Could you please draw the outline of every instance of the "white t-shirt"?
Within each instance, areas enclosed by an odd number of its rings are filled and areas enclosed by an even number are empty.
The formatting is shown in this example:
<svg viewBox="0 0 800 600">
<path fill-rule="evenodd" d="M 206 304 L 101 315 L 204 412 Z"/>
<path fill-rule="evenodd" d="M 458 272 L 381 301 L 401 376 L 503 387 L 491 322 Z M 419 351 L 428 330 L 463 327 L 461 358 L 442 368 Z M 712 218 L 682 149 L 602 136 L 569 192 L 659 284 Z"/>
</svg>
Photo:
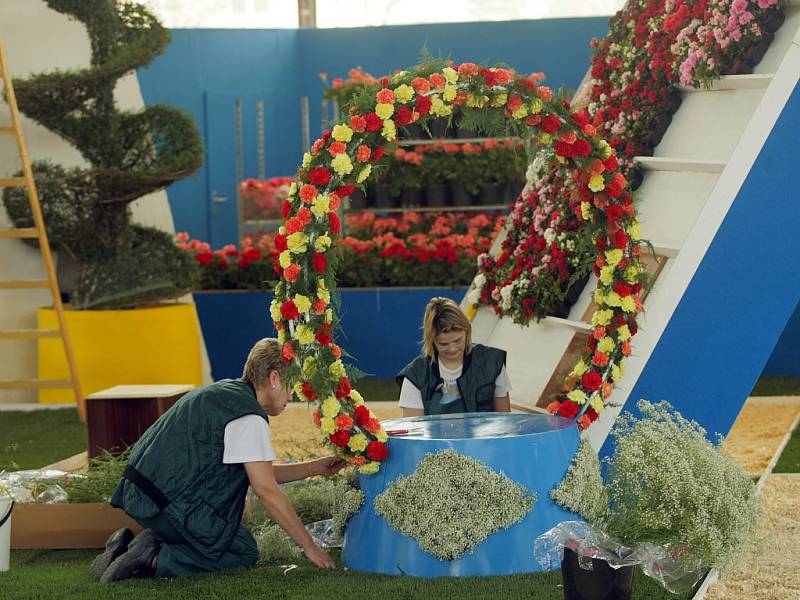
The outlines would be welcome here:
<svg viewBox="0 0 800 600">
<path fill-rule="evenodd" d="M 271 441 L 270 429 L 265 419 L 255 414 L 248 414 L 230 422 L 226 425 L 224 433 L 224 449 L 223 464 L 233 464 L 264 461 L 274 461 L 276 457 Z"/>
<path fill-rule="evenodd" d="M 449 369 L 439 362 L 439 371 L 443 380 L 442 397 L 441 404 L 446 404 L 459 400 L 460 396 L 456 381 L 462 375 L 463 365 L 455 369 Z M 421 392 L 408 378 L 404 378 L 401 387 L 399 402 L 400 408 L 424 409 Z M 494 398 L 500 398 L 506 396 L 512 388 L 505 364 L 495 381 Z"/>
</svg>

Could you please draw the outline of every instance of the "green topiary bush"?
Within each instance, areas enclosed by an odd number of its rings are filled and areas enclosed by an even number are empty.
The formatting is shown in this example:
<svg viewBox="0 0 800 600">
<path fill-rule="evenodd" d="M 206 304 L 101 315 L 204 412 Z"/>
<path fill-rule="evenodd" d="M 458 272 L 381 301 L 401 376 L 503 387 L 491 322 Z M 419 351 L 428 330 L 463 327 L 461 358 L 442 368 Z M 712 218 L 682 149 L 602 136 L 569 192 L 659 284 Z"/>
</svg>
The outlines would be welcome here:
<svg viewBox="0 0 800 600">
<path fill-rule="evenodd" d="M 174 246 L 170 236 L 153 229 L 131 226 L 128 203 L 193 173 L 201 166 L 203 149 L 196 127 L 189 116 L 173 108 L 157 104 L 137 113 L 117 110 L 113 94 L 118 78 L 152 61 L 170 41 L 169 33 L 145 7 L 131 2 L 108 0 L 46 0 L 49 7 L 85 23 L 92 48 L 91 67 L 67 71 L 55 71 L 13 81 L 21 112 L 75 145 L 91 167 L 67 169 L 47 162 L 36 162 L 33 167 L 48 233 L 53 248 L 71 255 L 82 265 L 78 282 L 70 300 L 76 308 L 119 308 L 176 297 L 196 286 L 200 275 L 196 265 Z M 32 221 L 25 189 L 5 188 L 2 200 L 15 227 L 31 227 Z"/>
</svg>

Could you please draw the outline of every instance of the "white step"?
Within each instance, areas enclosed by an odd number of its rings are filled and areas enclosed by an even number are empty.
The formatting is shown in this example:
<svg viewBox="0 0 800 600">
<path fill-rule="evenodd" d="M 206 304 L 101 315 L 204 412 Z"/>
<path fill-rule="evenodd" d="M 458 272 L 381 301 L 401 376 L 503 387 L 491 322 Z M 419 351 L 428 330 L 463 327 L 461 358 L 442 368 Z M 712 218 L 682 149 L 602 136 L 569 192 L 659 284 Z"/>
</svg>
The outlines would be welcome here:
<svg viewBox="0 0 800 600">
<path fill-rule="evenodd" d="M 774 76 L 774 73 L 764 73 L 762 74 L 732 75 L 723 76 L 717 80 L 713 81 L 710 88 L 697 88 L 686 86 L 678 86 L 679 90 L 685 93 L 696 93 L 737 90 L 764 89 L 768 86 Z"/>
<path fill-rule="evenodd" d="M 661 256 L 667 258 L 675 258 L 680 251 L 680 247 L 675 245 L 661 242 L 651 241 L 651 244 L 656 255 L 657 256 Z"/>
<path fill-rule="evenodd" d="M 721 173 L 726 165 L 726 161 L 710 160 L 703 160 L 688 158 L 660 157 L 654 157 L 638 156 L 634 158 L 645 171 L 669 171 L 705 173 Z"/>
<path fill-rule="evenodd" d="M 552 316 L 548 316 L 541 320 L 545 324 L 566 328 L 576 332 L 587 333 L 593 329 L 591 324 L 585 322 L 572 320 Z"/>
</svg>

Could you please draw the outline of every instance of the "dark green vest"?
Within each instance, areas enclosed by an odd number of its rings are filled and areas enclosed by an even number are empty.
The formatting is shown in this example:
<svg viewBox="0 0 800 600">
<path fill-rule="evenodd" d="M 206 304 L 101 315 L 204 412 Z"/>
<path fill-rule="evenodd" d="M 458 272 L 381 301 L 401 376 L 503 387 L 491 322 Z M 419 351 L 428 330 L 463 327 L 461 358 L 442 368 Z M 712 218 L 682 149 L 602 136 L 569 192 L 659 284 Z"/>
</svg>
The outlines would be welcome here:
<svg viewBox="0 0 800 600">
<path fill-rule="evenodd" d="M 251 413 L 267 418 L 250 384 L 240 379 L 226 379 L 189 392 L 153 424 L 133 446 L 124 478 L 118 486 L 111 500 L 112 505 L 123 509 L 133 518 L 150 518 L 162 512 L 189 543 L 214 561 L 228 549 L 240 524 L 249 480 L 242 464 L 223 464 L 224 430 L 228 422 Z"/>
<path fill-rule="evenodd" d="M 462 373 L 456 382 L 461 396 L 461 401 L 443 407 L 440 403 L 443 380 L 440 375 L 438 362 L 431 360 L 425 356 L 419 356 L 406 366 L 395 378 L 399 386 L 405 377 L 420 390 L 425 415 L 459 412 L 490 412 L 494 410 L 494 399 L 495 381 L 499 375 L 506 360 L 506 351 L 474 343 L 464 358 Z"/>
</svg>

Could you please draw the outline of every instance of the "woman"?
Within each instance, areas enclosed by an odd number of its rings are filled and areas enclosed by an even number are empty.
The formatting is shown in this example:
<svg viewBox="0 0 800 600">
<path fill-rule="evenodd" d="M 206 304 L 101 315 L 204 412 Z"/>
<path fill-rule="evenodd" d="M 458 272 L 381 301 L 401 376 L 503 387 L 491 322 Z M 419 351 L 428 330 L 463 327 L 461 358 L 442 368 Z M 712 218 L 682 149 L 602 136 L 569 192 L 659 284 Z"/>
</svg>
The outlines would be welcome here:
<svg viewBox="0 0 800 600">
<path fill-rule="evenodd" d="M 423 354 L 412 361 L 395 378 L 401 388 L 399 402 L 405 416 L 432 415 L 471 412 L 510 412 L 509 392 L 512 387 L 505 367 L 506 351 L 478 344 L 471 344 L 471 324 L 458 305 L 448 298 L 438 297 L 432 299 L 426 307 L 423 324 Z"/>
</svg>

